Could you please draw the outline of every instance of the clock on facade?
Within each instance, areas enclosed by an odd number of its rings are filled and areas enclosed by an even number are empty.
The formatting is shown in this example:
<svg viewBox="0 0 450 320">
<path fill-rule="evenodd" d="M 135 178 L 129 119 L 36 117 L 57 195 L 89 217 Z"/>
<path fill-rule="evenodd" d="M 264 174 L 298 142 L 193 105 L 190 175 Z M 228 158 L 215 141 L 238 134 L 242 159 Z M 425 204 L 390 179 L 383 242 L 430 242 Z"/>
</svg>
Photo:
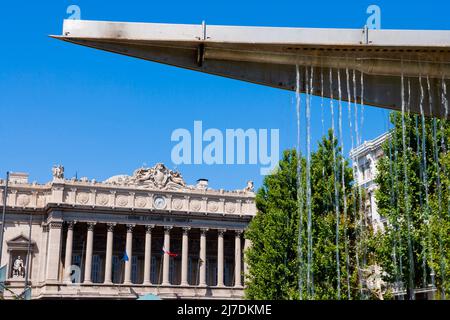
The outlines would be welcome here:
<svg viewBox="0 0 450 320">
<path fill-rule="evenodd" d="M 154 199 L 154 204 L 155 208 L 160 209 L 161 209 L 165 208 L 166 204 L 166 201 L 164 197 L 160 196 L 156 196 Z"/>
</svg>

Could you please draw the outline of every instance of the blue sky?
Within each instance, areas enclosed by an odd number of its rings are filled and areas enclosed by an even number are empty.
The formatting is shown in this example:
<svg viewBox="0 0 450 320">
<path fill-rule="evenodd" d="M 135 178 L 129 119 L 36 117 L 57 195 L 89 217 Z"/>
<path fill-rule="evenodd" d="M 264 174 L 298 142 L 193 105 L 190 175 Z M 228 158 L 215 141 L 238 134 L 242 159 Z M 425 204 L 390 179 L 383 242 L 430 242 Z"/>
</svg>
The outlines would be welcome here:
<svg viewBox="0 0 450 320">
<path fill-rule="evenodd" d="M 171 150 L 175 143 L 170 141 L 172 131 L 178 128 L 193 129 L 194 120 L 203 120 L 203 128 L 217 128 L 224 131 L 228 128 L 280 128 L 280 150 L 296 145 L 296 129 L 294 93 L 175 68 L 73 45 L 49 38 L 48 34 L 60 34 L 67 7 L 73 3 L 81 7 L 81 19 L 98 20 L 176 23 L 200 23 L 204 19 L 208 24 L 302 27 L 361 28 L 367 19 L 366 8 L 372 3 L 382 7 L 382 29 L 450 29 L 449 1 L 239 1 L 235 0 L 221 1 L 84 1 L 4 1 L 0 6 L 1 13 L 2 49 L 0 53 L 0 177 L 8 170 L 29 172 L 31 181 L 45 182 L 50 179 L 52 164 L 64 164 L 67 178 L 76 175 L 102 180 L 116 174 L 130 174 L 138 167 L 163 162 L 173 169 Z M 259 165 L 182 165 L 178 167 L 187 182 L 191 184 L 201 177 L 209 179 L 211 187 L 230 189 L 243 188 L 248 179 L 254 180 L 258 187 L 262 181 Z M 362 140 L 374 138 L 387 129 L 387 111 L 366 106 Z M 312 142 L 322 134 L 320 99 L 314 99 L 312 114 Z M 350 146 L 348 130 L 345 125 L 346 145 Z M 329 114 L 325 112 L 325 126 L 330 126 Z"/>
</svg>

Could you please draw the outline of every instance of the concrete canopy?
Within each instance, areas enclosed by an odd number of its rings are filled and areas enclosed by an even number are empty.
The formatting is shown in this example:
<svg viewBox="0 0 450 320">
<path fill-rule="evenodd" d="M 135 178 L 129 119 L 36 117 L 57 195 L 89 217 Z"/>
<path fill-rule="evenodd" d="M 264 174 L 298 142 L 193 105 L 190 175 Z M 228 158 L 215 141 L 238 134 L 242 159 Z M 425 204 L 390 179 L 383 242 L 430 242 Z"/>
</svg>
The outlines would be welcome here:
<svg viewBox="0 0 450 320">
<path fill-rule="evenodd" d="M 139 23 L 74 20 L 64 20 L 62 35 L 52 37 L 62 40 L 89 47 L 174 66 L 287 90 L 296 90 L 297 74 L 296 70 L 299 66 L 300 92 L 306 92 L 306 77 L 313 70 L 313 94 L 337 98 L 339 90 L 337 78 L 339 74 L 341 82 L 342 99 L 379 107 L 402 110 L 401 90 L 403 74 L 405 92 L 411 92 L 408 109 L 419 114 L 421 84 L 427 97 L 429 80 L 431 99 L 425 97 L 423 108 L 426 115 L 441 117 L 446 115 L 442 92 L 443 84 L 450 86 L 450 31 L 390 30 L 289 28 L 198 25 Z M 361 90 L 361 73 L 364 78 L 364 90 Z M 347 82 L 351 95 L 347 98 Z M 353 83 L 353 71 L 357 80 Z M 355 85 L 356 99 L 353 94 Z"/>
</svg>

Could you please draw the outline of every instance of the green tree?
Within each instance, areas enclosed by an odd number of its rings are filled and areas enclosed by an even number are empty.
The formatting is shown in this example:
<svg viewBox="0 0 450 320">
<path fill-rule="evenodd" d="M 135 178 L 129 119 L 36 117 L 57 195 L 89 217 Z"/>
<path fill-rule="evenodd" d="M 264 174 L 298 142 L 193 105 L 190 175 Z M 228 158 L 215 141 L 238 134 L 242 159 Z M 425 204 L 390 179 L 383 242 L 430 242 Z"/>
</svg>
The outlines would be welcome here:
<svg viewBox="0 0 450 320">
<path fill-rule="evenodd" d="M 334 189 L 336 181 L 338 194 L 339 238 L 338 242 L 341 298 L 347 298 L 349 291 L 351 299 L 359 296 L 357 271 L 355 262 L 357 230 L 355 222 L 358 208 L 352 188 L 353 181 L 352 172 L 342 155 L 337 140 L 330 131 L 319 144 L 316 152 L 311 154 L 311 209 L 312 223 L 311 228 L 312 244 L 311 282 L 314 288 L 313 293 L 306 291 L 308 242 L 307 231 L 306 182 L 305 175 L 306 161 L 301 157 L 301 184 L 299 189 L 297 181 L 297 169 L 298 158 L 295 150 L 285 150 L 278 170 L 264 179 L 263 186 L 258 190 L 256 198 L 257 214 L 250 224 L 245 236 L 253 243 L 245 257 L 249 267 L 249 274 L 247 278 L 246 297 L 252 299 L 296 299 L 300 298 L 299 287 L 299 279 L 302 284 L 302 297 L 310 299 L 336 299 L 338 282 L 336 254 L 336 212 L 335 208 L 336 200 Z M 299 259 L 298 241 L 300 213 L 303 217 L 301 227 L 302 259 Z M 344 213 L 344 194 L 341 181 L 342 175 L 342 161 L 344 161 L 344 175 L 347 205 L 347 209 Z M 299 211 L 299 203 L 303 203 L 303 207 Z M 296 191 L 302 191 L 301 195 Z"/>
<path fill-rule="evenodd" d="M 448 169 L 450 169 L 449 156 L 446 151 L 450 134 L 450 127 L 447 122 L 435 119 L 424 119 L 423 123 L 420 115 L 405 115 L 404 120 L 404 132 L 401 113 L 391 113 L 391 121 L 394 127 L 389 140 L 383 145 L 384 157 L 377 163 L 378 174 L 376 181 L 379 187 L 376 196 L 379 211 L 382 216 L 387 218 L 388 224 L 385 232 L 373 235 L 370 240 L 370 248 L 374 253 L 372 262 L 381 264 L 388 273 L 390 282 L 402 282 L 408 293 L 414 288 L 428 287 L 433 281 L 437 289 L 437 297 L 450 294 L 450 283 L 444 279 L 450 279 L 450 241 L 449 236 L 450 232 L 449 181 Z M 405 136 L 405 149 L 403 139 L 403 131 Z"/>
<path fill-rule="evenodd" d="M 266 177 L 262 188 L 258 190 L 256 197 L 257 214 L 252 221 L 246 233 L 246 238 L 250 239 L 252 244 L 250 249 L 246 253 L 246 257 L 249 267 L 249 272 L 246 290 L 246 296 L 251 299 L 294 299 L 297 295 L 296 290 L 298 279 L 297 238 L 298 222 L 297 199 L 297 154 L 294 150 L 284 152 L 282 160 L 280 160 L 278 170 L 273 174 Z"/>
<path fill-rule="evenodd" d="M 354 298 L 358 292 L 356 273 L 356 263 L 355 259 L 356 249 L 356 211 L 355 194 L 352 190 L 353 178 L 352 169 L 348 167 L 348 163 L 343 157 L 337 139 L 333 139 L 332 131 L 330 130 L 327 137 L 323 137 L 316 152 L 311 155 L 311 174 L 312 210 L 313 258 L 314 292 L 313 299 L 338 299 L 337 287 L 338 281 L 336 255 L 336 218 L 335 177 L 338 195 L 339 231 L 338 250 L 339 248 L 340 284 L 341 298 Z M 344 161 L 344 174 L 346 202 L 347 209 L 344 213 L 344 191 L 342 183 L 342 161 Z M 333 151 L 336 158 L 336 167 L 335 165 Z"/>
</svg>

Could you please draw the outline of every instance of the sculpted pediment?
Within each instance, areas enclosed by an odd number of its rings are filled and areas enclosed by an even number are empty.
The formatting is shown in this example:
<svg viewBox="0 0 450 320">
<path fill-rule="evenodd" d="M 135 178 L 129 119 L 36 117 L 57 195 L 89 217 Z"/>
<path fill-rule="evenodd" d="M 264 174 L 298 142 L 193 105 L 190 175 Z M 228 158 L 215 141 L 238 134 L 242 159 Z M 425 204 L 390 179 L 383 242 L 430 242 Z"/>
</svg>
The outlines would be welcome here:
<svg viewBox="0 0 450 320">
<path fill-rule="evenodd" d="M 6 241 L 8 248 L 8 250 L 12 250 L 25 249 L 28 247 L 29 239 L 25 236 L 22 234 L 19 235 L 11 239 Z M 35 241 L 32 240 L 31 243 L 31 249 L 33 249 L 36 245 Z"/>
<path fill-rule="evenodd" d="M 110 183 L 120 185 L 162 190 L 177 190 L 186 188 L 186 184 L 183 178 L 179 172 L 170 170 L 163 163 L 157 163 L 154 167 L 148 168 L 142 167 L 134 171 L 133 176 L 121 175 L 112 177 L 105 181 L 105 183 Z"/>
<path fill-rule="evenodd" d="M 29 239 L 22 234 L 20 235 L 15 237 L 8 241 L 6 242 L 11 243 L 28 243 Z"/>
</svg>

